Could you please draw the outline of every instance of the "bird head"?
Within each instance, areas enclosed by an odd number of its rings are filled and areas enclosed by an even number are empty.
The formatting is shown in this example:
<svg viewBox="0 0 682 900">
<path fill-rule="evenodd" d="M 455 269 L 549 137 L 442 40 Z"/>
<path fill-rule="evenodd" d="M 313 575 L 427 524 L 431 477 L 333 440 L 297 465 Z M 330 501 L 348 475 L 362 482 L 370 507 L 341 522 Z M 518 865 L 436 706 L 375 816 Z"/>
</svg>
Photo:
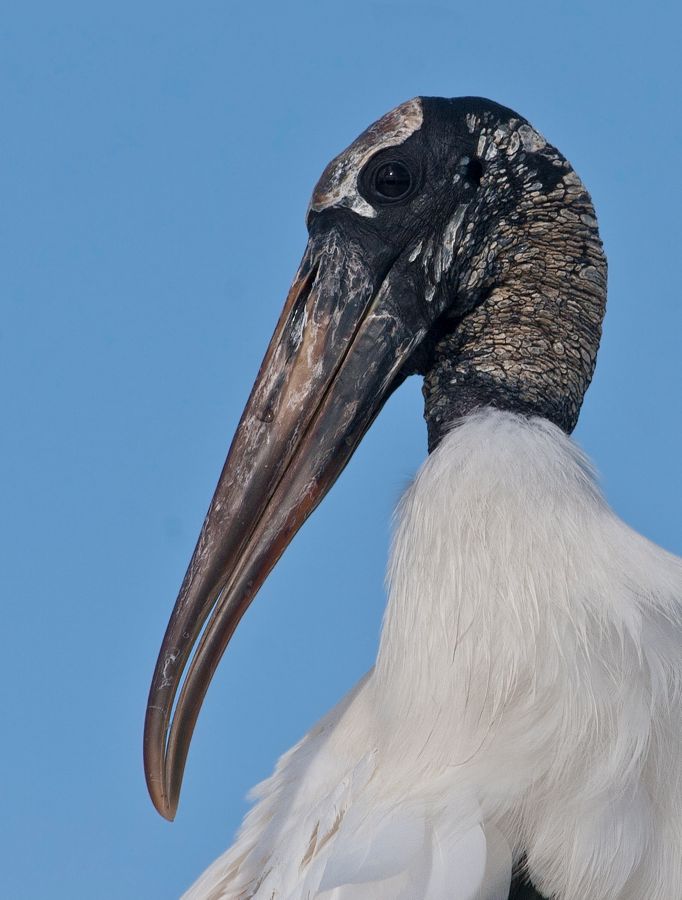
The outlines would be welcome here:
<svg viewBox="0 0 682 900">
<path fill-rule="evenodd" d="M 174 817 L 192 732 L 210 680 L 241 617 L 289 542 L 335 481 L 391 393 L 411 373 L 423 374 L 430 450 L 461 415 L 486 404 L 548 418 L 567 431 L 572 430 L 594 368 L 606 295 L 606 267 L 590 197 L 567 160 L 524 119 L 509 109 L 482 98 L 415 98 L 397 107 L 367 129 L 326 167 L 314 190 L 307 214 L 309 241 L 234 438 L 166 632 L 151 685 L 145 730 L 145 771 L 152 800 L 162 816 Z"/>
</svg>

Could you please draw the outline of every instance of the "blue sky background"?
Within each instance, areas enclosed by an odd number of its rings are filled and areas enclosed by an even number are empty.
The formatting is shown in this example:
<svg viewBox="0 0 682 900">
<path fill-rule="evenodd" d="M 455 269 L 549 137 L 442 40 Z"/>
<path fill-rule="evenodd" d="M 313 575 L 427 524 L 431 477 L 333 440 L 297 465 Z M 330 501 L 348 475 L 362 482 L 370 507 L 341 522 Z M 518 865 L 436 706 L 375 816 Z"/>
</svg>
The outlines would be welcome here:
<svg viewBox="0 0 682 900">
<path fill-rule="evenodd" d="M 414 95 L 483 94 L 519 110 L 568 156 L 592 192 L 610 262 L 609 308 L 600 360 L 576 436 L 597 462 L 610 500 L 624 518 L 649 537 L 680 554 L 682 322 L 680 287 L 680 15 L 674 3 L 531 0 L 479 3 L 352 0 L 277 3 L 24 1 L 5 6 L 0 25 L 0 298 L 2 669 L 0 788 L 0 895 L 9 898 L 173 898 L 227 845 L 243 813 L 247 788 L 269 773 L 273 763 L 372 664 L 384 601 L 382 584 L 392 507 L 426 452 L 419 382 L 413 379 L 393 398 L 333 491 L 293 543 L 244 620 L 211 688 L 193 741 L 178 818 L 171 826 L 156 815 L 146 795 L 141 764 L 141 730 L 149 681 L 164 628 L 235 426 L 305 243 L 304 214 L 311 189 L 325 163 L 385 110 Z"/>
</svg>

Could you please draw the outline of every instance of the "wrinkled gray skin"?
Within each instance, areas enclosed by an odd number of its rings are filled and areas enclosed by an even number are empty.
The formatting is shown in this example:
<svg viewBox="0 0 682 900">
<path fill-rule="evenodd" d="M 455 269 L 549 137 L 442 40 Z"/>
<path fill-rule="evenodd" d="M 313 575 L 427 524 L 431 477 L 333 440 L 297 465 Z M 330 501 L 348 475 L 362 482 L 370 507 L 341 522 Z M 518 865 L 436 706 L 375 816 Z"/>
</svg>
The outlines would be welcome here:
<svg viewBox="0 0 682 900">
<path fill-rule="evenodd" d="M 575 426 L 582 401 L 594 369 L 606 299 L 606 266 L 590 196 L 566 159 L 518 114 L 483 98 L 414 98 L 377 121 L 327 166 L 314 192 L 310 207 L 311 236 L 337 229 L 348 239 L 352 236 L 377 268 L 381 255 L 391 260 L 392 276 L 413 299 L 394 304 L 396 316 L 421 345 L 403 368 L 403 376 L 415 371 L 423 374 L 430 450 L 434 448 L 451 423 L 474 407 L 488 405 L 546 417 L 570 433 Z M 405 163 L 420 181 L 408 199 L 382 204 L 371 190 L 372 166 L 388 159 Z"/>
<path fill-rule="evenodd" d="M 430 449 L 436 445 L 451 421 L 476 406 L 489 405 L 544 416 L 570 433 L 576 424 L 582 401 L 594 370 L 606 297 L 606 263 L 589 194 L 564 157 L 522 119 L 513 115 L 504 123 L 496 112 L 484 112 L 473 121 L 484 169 L 478 190 L 466 212 L 466 228 L 458 251 L 461 276 L 454 289 L 463 293 L 477 284 L 489 293 L 450 330 L 445 331 L 434 345 L 430 369 L 425 373 L 424 392 Z"/>
</svg>

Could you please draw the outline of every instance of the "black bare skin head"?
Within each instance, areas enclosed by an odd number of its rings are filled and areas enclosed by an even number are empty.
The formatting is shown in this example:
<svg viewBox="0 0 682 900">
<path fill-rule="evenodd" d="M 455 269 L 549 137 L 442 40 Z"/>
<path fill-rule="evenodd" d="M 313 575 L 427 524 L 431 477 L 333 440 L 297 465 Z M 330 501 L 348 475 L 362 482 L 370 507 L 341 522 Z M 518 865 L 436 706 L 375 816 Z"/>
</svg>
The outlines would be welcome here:
<svg viewBox="0 0 682 900">
<path fill-rule="evenodd" d="M 457 418 L 475 407 L 489 405 L 548 418 L 569 433 L 575 426 L 582 400 L 593 373 L 606 297 L 606 264 L 590 197 L 569 163 L 522 116 L 485 98 L 418 98 L 422 123 L 402 143 L 386 146 L 363 158 L 363 141 L 375 146 L 385 116 L 328 166 L 315 189 L 308 220 L 311 231 L 340 228 L 373 254 L 381 278 L 390 267 L 399 268 L 409 302 L 397 311 L 416 333 L 427 332 L 401 373 L 423 373 L 430 450 Z M 338 163 L 362 164 L 355 186 L 340 197 Z"/>
</svg>

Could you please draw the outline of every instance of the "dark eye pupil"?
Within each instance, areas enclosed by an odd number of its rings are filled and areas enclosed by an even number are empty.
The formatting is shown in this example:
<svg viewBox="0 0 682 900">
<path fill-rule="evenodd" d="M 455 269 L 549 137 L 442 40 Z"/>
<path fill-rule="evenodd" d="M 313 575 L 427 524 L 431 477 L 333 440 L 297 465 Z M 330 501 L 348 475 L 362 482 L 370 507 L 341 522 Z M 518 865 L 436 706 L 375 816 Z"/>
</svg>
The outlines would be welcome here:
<svg viewBox="0 0 682 900">
<path fill-rule="evenodd" d="M 403 196 L 409 192 L 411 185 L 411 177 L 409 171 L 402 163 L 396 162 L 387 162 L 379 167 L 376 171 L 374 178 L 374 187 L 378 194 L 384 197 L 392 199 L 399 198 Z"/>
</svg>

